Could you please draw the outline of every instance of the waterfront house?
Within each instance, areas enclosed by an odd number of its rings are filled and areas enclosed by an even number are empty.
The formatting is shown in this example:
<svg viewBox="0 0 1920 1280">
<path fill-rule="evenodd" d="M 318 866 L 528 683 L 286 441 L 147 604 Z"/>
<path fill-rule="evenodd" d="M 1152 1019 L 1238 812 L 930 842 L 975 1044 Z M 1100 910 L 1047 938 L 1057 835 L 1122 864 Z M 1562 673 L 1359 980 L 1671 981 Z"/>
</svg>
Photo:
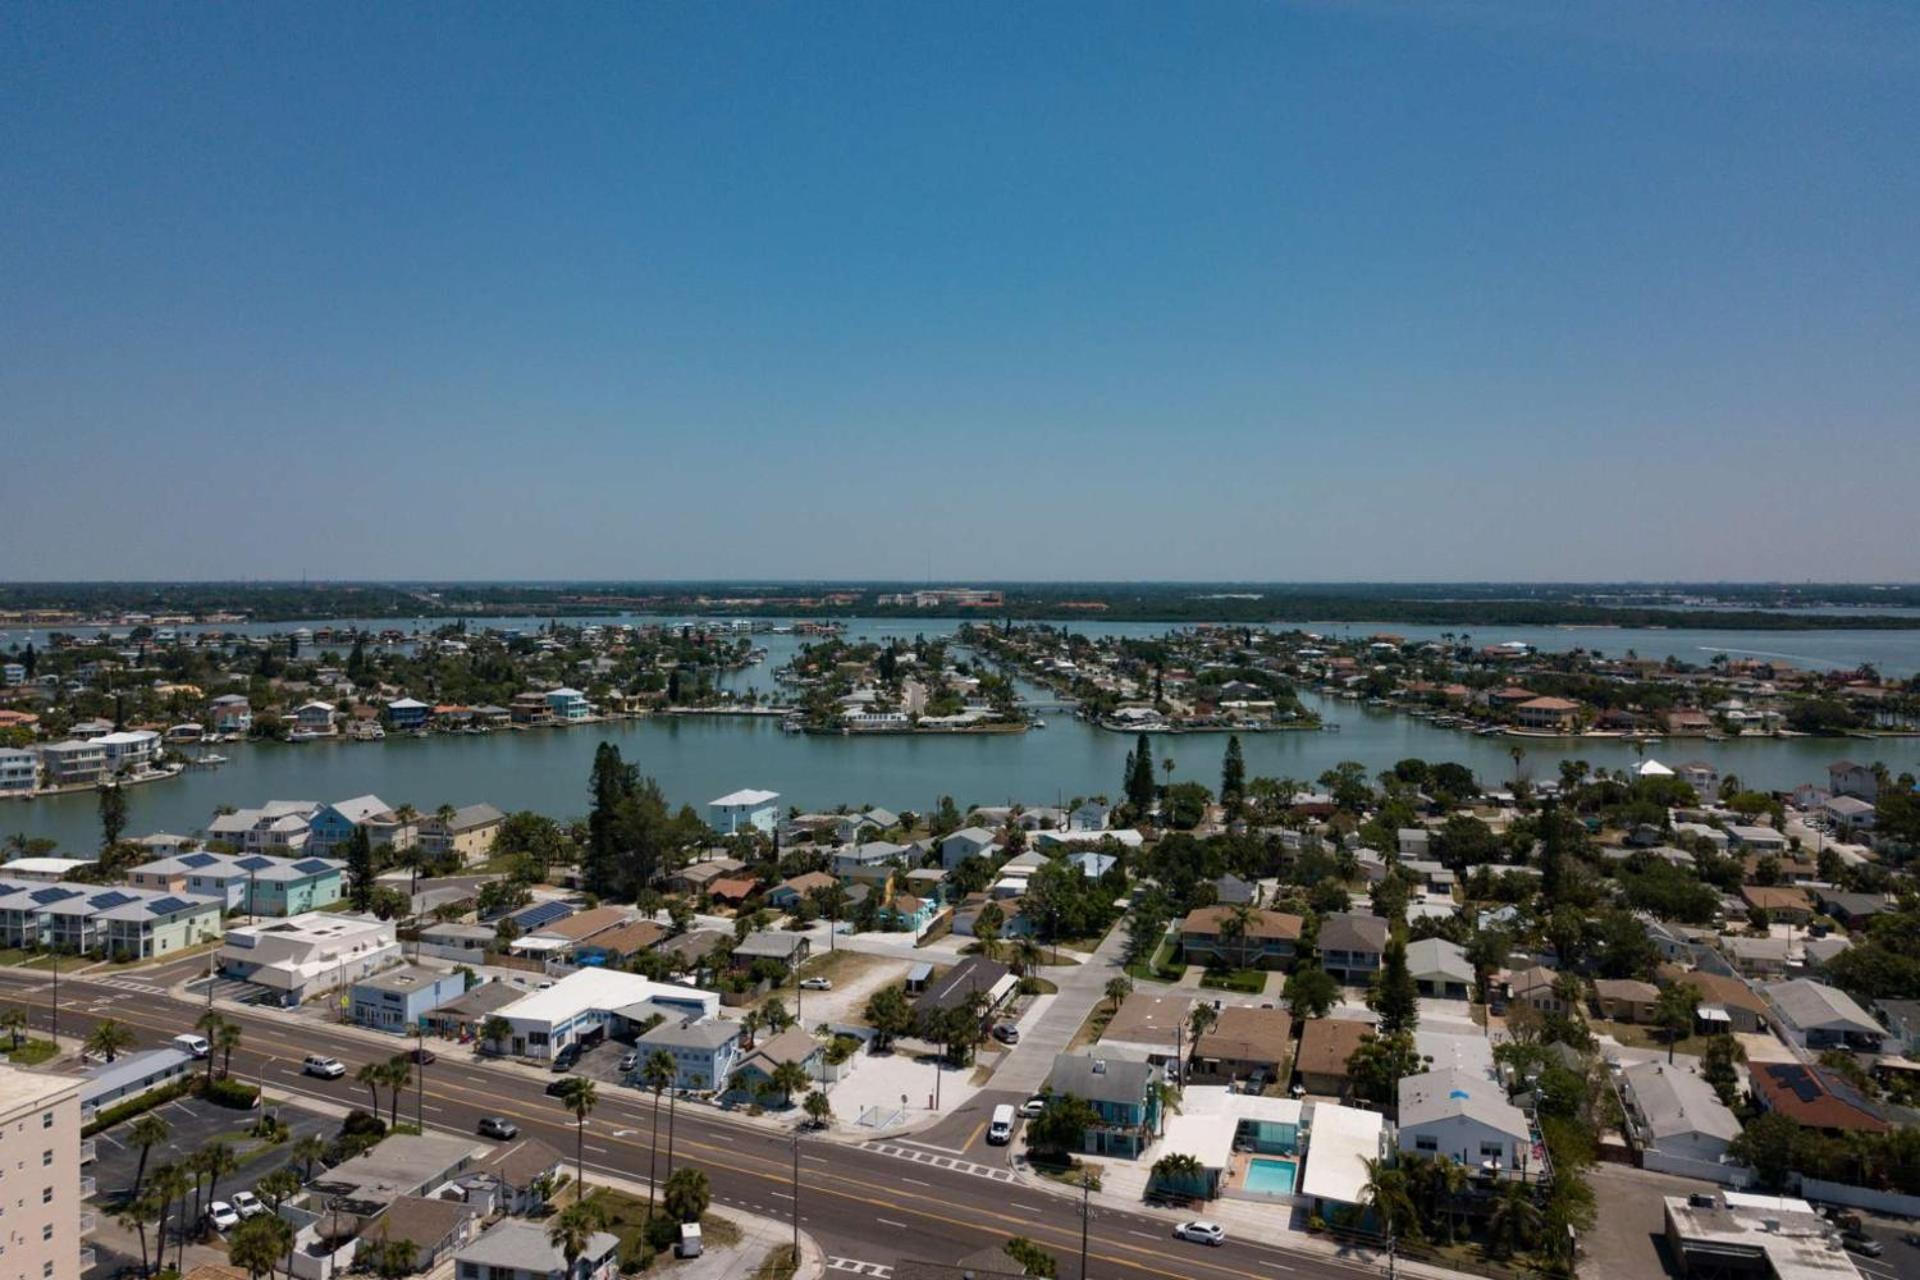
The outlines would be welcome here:
<svg viewBox="0 0 1920 1280">
<path fill-rule="evenodd" d="M 1582 708 L 1580 703 L 1563 698 L 1544 696 L 1522 702 L 1512 708 L 1515 721 L 1523 727 L 1536 730 L 1564 733 L 1573 731 L 1577 726 L 1578 718 Z"/>
<path fill-rule="evenodd" d="M 438 857 L 454 855 L 467 865 L 482 860 L 488 855 L 494 838 L 505 821 L 505 815 L 491 804 L 477 803 L 457 808 L 448 820 L 432 815 L 418 824 L 420 846 L 426 853 Z"/>
<path fill-rule="evenodd" d="M 75 738 L 38 747 L 46 787 L 62 787 L 93 785 L 100 781 L 106 772 L 106 750 L 95 743 Z"/>
<path fill-rule="evenodd" d="M 1874 827 L 1876 812 L 1874 804 L 1850 795 L 1839 795 L 1828 798 L 1821 806 L 1821 811 L 1841 834 L 1869 831 Z"/>
<path fill-rule="evenodd" d="M 553 716 L 545 695 L 537 691 L 527 691 L 515 695 L 512 700 L 509 715 L 512 723 L 526 725 L 547 724 L 552 722 Z"/>
<path fill-rule="evenodd" d="M 222 735 L 251 733 L 253 725 L 253 713 L 248 699 L 245 695 L 231 694 L 214 698 L 209 705 L 209 717 L 214 732 Z"/>
<path fill-rule="evenodd" d="M 368 794 L 322 806 L 311 820 L 307 846 L 311 852 L 324 856 L 334 855 L 343 850 L 356 829 L 364 829 L 373 848 L 407 849 L 413 846 L 417 837 L 417 822 L 402 822 L 397 814 L 377 795 Z"/>
<path fill-rule="evenodd" d="M 1695 761 L 1678 765 L 1674 771 L 1680 779 L 1690 785 L 1698 796 L 1705 798 L 1717 796 L 1720 783 L 1720 776 L 1716 767 L 1710 763 Z"/>
<path fill-rule="evenodd" d="M 1105 831 L 1110 819 L 1111 807 L 1098 801 L 1084 801 L 1068 814 L 1067 826 L 1070 831 Z"/>
<path fill-rule="evenodd" d="M 1832 796 L 1849 796 L 1871 803 L 1878 800 L 1878 776 L 1872 767 L 1847 760 L 1841 760 L 1828 765 L 1829 780 L 1827 790 Z"/>
<path fill-rule="evenodd" d="M 337 713 L 333 705 L 324 701 L 314 700 L 297 707 L 293 717 L 293 734 L 302 737 L 331 737 L 337 733 Z"/>
<path fill-rule="evenodd" d="M 593 716 L 593 709 L 582 691 L 567 687 L 547 691 L 544 696 L 549 713 L 554 720 L 564 723 L 584 721 Z"/>
<path fill-rule="evenodd" d="M 709 802 L 709 825 L 722 836 L 754 831 L 772 835 L 778 818 L 779 792 L 743 788 Z"/>
<path fill-rule="evenodd" d="M 40 782 L 40 756 L 33 751 L 19 748 L 0 748 L 0 796 L 28 794 L 38 789 Z"/>
<path fill-rule="evenodd" d="M 281 856 L 298 855 L 306 849 L 310 835 L 312 817 L 322 808 L 317 801 L 275 801 L 260 807 L 215 814 L 205 829 L 206 841 L 245 852 Z"/>
<path fill-rule="evenodd" d="M 398 731 L 409 731 L 425 728 L 433 709 L 429 703 L 408 697 L 390 700 L 385 707 L 388 726 Z"/>
<path fill-rule="evenodd" d="M 1381 917 L 1351 913 L 1336 913 L 1326 917 L 1321 926 L 1317 942 L 1323 968 L 1336 979 L 1347 984 L 1363 984 L 1370 981 L 1379 968 L 1389 932 L 1388 922 Z"/>
<path fill-rule="evenodd" d="M 1214 906 L 1195 909 L 1181 921 L 1179 932 L 1183 956 L 1189 963 L 1273 969 L 1288 967 L 1293 960 L 1303 922 L 1300 916 L 1280 912 L 1254 909 L 1241 929 L 1234 907 Z"/>
<path fill-rule="evenodd" d="M 157 761 L 162 747 L 161 735 L 155 731 L 143 729 L 111 732 L 94 739 L 93 743 L 104 751 L 104 771 L 111 776 L 137 775 L 149 771 Z"/>
<path fill-rule="evenodd" d="M 1082 1150 L 1087 1154 L 1129 1158 L 1137 1157 L 1152 1141 L 1159 1122 L 1161 1070 L 1150 1063 L 1117 1058 L 1098 1049 L 1056 1055 L 1048 1083 L 1052 1097 L 1074 1096 L 1088 1103 L 1099 1119 L 1085 1131 Z"/>
</svg>

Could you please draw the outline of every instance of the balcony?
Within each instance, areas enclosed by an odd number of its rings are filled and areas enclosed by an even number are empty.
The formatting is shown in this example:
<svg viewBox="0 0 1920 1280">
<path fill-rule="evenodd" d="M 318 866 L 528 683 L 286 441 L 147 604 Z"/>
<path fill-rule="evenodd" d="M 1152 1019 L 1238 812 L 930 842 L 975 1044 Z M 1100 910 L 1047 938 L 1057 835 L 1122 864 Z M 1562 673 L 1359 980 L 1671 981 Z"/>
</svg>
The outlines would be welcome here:
<svg viewBox="0 0 1920 1280">
<path fill-rule="evenodd" d="M 97 1192 L 97 1183 L 94 1177 L 88 1176 L 80 1179 L 80 1197 L 84 1200 L 93 1198 Z"/>
<path fill-rule="evenodd" d="M 79 1228 L 82 1235 L 92 1234 L 96 1230 L 98 1223 L 98 1216 L 96 1211 L 82 1208 L 79 1217 L 80 1224 Z"/>
<path fill-rule="evenodd" d="M 97 1144 L 95 1139 L 85 1139 L 80 1144 L 79 1152 L 81 1164 L 92 1163 L 97 1157 Z"/>
<path fill-rule="evenodd" d="M 81 1248 L 78 1252 L 78 1270 L 83 1273 L 94 1268 L 97 1263 L 97 1257 L 95 1249 L 90 1246 Z"/>
</svg>

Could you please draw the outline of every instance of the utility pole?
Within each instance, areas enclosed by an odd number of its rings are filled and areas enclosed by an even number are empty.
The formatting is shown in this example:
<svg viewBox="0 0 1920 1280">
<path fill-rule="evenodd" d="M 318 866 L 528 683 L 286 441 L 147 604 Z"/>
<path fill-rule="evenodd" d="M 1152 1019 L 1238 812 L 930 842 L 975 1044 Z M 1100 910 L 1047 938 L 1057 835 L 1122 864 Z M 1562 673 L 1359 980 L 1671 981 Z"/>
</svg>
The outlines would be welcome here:
<svg viewBox="0 0 1920 1280">
<path fill-rule="evenodd" d="M 416 1076 L 416 1126 L 420 1133 L 424 1136 L 424 1078 L 426 1063 L 426 1054 L 424 1048 L 424 1025 L 416 1025 L 417 1047 L 415 1056 Z"/>
<path fill-rule="evenodd" d="M 796 1127 L 792 1141 L 793 1150 L 792 1175 L 792 1231 L 794 1266 L 797 1272 L 800 1258 L 798 1197 L 799 1189 L 799 1132 Z"/>
<path fill-rule="evenodd" d="M 59 1029 L 59 951 L 57 943 L 52 949 L 53 964 L 52 969 L 52 997 L 51 1014 L 52 1038 L 57 1048 Z"/>
<path fill-rule="evenodd" d="M 1082 1177 L 1083 1197 L 1081 1253 L 1079 1280 L 1088 1280 L 1089 1226 L 1090 1208 L 1091 1174 L 1083 1169 Z"/>
</svg>

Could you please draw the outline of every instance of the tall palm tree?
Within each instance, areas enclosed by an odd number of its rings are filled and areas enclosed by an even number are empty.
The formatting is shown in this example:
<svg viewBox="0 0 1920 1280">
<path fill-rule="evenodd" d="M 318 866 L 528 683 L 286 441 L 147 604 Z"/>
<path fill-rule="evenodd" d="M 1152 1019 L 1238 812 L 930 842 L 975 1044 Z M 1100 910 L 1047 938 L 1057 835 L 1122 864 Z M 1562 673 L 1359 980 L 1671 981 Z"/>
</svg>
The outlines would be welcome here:
<svg viewBox="0 0 1920 1280">
<path fill-rule="evenodd" d="M 642 1073 L 646 1087 L 652 1089 L 655 1095 L 648 1187 L 648 1221 L 652 1219 L 657 1175 L 657 1162 L 659 1143 L 660 1101 L 665 1090 L 674 1083 L 677 1073 L 677 1067 L 672 1055 L 665 1050 L 656 1050 L 645 1062 Z"/>
<path fill-rule="evenodd" d="M 1388 1165 L 1383 1159 L 1363 1158 L 1367 1176 L 1361 1191 L 1361 1203 L 1373 1211 L 1385 1235 L 1392 1239 L 1404 1234 L 1418 1234 L 1418 1215 L 1410 1194 L 1407 1171 Z"/>
<path fill-rule="evenodd" d="M 227 1019 L 217 1011 L 209 1009 L 196 1021 L 196 1026 L 211 1043 L 218 1039 L 220 1028 L 227 1024 Z M 208 1085 L 213 1081 L 214 1062 L 213 1053 L 209 1052 L 206 1065 L 206 1078 Z"/>
<path fill-rule="evenodd" d="M 377 1121 L 380 1110 L 379 1097 L 379 1087 L 387 1082 L 386 1064 L 377 1062 L 369 1062 L 362 1065 L 355 1073 L 355 1081 L 369 1088 L 372 1101 L 372 1113 Z"/>
<path fill-rule="evenodd" d="M 129 1142 L 138 1148 L 140 1153 L 132 1195 L 136 1199 L 140 1196 L 151 1148 L 166 1141 L 171 1131 L 165 1119 L 155 1113 L 150 1112 L 139 1117 L 130 1128 L 128 1135 Z"/>
<path fill-rule="evenodd" d="M 0 1011 L 0 1030 L 4 1030 L 9 1034 L 12 1048 L 18 1050 L 23 1032 L 27 1029 L 29 1022 L 28 1014 L 24 1009 L 17 1007 L 9 1007 Z"/>
<path fill-rule="evenodd" d="M 1132 991 L 1133 987 L 1131 981 L 1124 976 L 1116 975 L 1105 983 L 1104 993 L 1107 998 L 1112 1001 L 1114 1011 L 1117 1013 L 1122 1003 Z"/>
<path fill-rule="evenodd" d="M 233 1149 L 226 1143 L 215 1140 L 202 1149 L 208 1176 L 208 1201 L 216 1200 L 218 1179 L 237 1170 L 238 1162 Z"/>
<path fill-rule="evenodd" d="M 221 1076 L 230 1076 L 232 1054 L 242 1040 L 242 1029 L 239 1024 L 229 1021 L 223 1021 L 210 1039 L 213 1047 L 219 1050 L 222 1055 Z"/>
<path fill-rule="evenodd" d="M 326 1152 L 326 1142 L 319 1134 L 309 1133 L 295 1139 L 289 1150 L 292 1159 L 300 1161 L 303 1166 L 303 1179 L 310 1181 L 313 1175 L 314 1165 Z"/>
<path fill-rule="evenodd" d="M 585 1077 L 570 1076 L 563 1081 L 557 1096 L 564 1107 L 573 1113 L 576 1120 L 576 1202 L 584 1196 L 584 1126 L 597 1101 L 597 1091 L 593 1081 Z"/>
<path fill-rule="evenodd" d="M 410 804 L 403 804 L 394 811 L 400 829 L 396 833 L 396 853 L 398 861 L 410 870 L 409 899 L 411 912 L 411 900 L 416 893 L 421 850 L 418 841 L 418 833 L 414 828 L 420 816 L 418 810 Z M 405 845 L 398 845 L 403 838 Z"/>
<path fill-rule="evenodd" d="M 1012 942 L 1013 955 L 1020 975 L 1024 976 L 1041 966 L 1044 955 L 1043 950 L 1035 939 L 1030 936 L 1023 936 Z"/>
<path fill-rule="evenodd" d="M 397 1127 L 397 1113 L 401 1094 L 412 1078 L 412 1066 L 405 1054 L 396 1054 L 382 1065 L 381 1073 L 390 1093 L 390 1115 L 389 1128 Z"/>
<path fill-rule="evenodd" d="M 171 1210 L 177 1205 L 180 1212 L 174 1214 L 176 1230 L 182 1241 L 182 1253 L 184 1248 L 184 1202 L 189 1183 L 186 1173 L 175 1164 L 163 1163 L 155 1168 L 147 1192 L 161 1209 L 156 1237 L 157 1251 L 164 1265 L 167 1220 Z"/>
<path fill-rule="evenodd" d="M 804 1067 L 799 1062 L 787 1061 L 779 1064 L 772 1074 L 770 1081 L 773 1086 L 781 1090 L 784 1096 L 785 1105 L 791 1107 L 794 1090 L 807 1088 L 811 1081 Z"/>
<path fill-rule="evenodd" d="M 1460 1198 L 1469 1188 L 1470 1178 L 1464 1166 L 1458 1162 L 1450 1159 L 1434 1160 L 1436 1186 L 1445 1202 L 1445 1216 L 1449 1245 L 1455 1241 L 1457 1223 L 1460 1207 Z"/>
<path fill-rule="evenodd" d="M 548 1242 L 561 1250 L 567 1265 L 567 1274 L 571 1276 L 576 1262 L 589 1245 L 594 1234 L 603 1229 L 607 1222 L 607 1214 L 599 1202 L 576 1199 L 575 1203 L 561 1210 L 548 1225 Z"/>
<path fill-rule="evenodd" d="M 150 1274 L 147 1228 L 162 1219 L 162 1211 L 152 1198 L 136 1195 L 122 1209 L 117 1219 L 118 1225 L 124 1229 L 137 1232 L 141 1251 L 141 1275 Z"/>
<path fill-rule="evenodd" d="M 118 1053 L 133 1046 L 136 1042 L 134 1032 L 123 1023 L 110 1017 L 99 1022 L 85 1040 L 84 1048 L 87 1052 L 101 1055 L 110 1063 L 116 1060 Z"/>
<path fill-rule="evenodd" d="M 1487 1228 L 1487 1248 L 1495 1257 L 1505 1257 L 1521 1250 L 1537 1238 L 1543 1223 L 1543 1216 L 1528 1185 L 1518 1181 L 1510 1181 L 1504 1185 L 1488 1219 Z"/>
</svg>

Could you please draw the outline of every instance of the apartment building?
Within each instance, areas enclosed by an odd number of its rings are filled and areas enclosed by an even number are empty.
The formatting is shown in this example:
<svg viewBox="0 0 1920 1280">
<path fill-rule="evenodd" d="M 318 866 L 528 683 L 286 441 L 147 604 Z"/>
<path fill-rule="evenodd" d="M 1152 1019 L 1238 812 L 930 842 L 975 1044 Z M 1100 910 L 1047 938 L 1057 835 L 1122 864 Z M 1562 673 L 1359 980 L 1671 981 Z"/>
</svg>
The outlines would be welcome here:
<svg viewBox="0 0 1920 1280">
<path fill-rule="evenodd" d="M 83 1236 L 94 1228 L 94 1213 L 81 1203 L 93 1190 L 93 1179 L 81 1177 L 80 1080 L 73 1077 L 25 1072 L 0 1065 L 0 1210 L 0 1280 L 75 1280 L 95 1263 L 94 1250 L 83 1243 Z"/>
</svg>

